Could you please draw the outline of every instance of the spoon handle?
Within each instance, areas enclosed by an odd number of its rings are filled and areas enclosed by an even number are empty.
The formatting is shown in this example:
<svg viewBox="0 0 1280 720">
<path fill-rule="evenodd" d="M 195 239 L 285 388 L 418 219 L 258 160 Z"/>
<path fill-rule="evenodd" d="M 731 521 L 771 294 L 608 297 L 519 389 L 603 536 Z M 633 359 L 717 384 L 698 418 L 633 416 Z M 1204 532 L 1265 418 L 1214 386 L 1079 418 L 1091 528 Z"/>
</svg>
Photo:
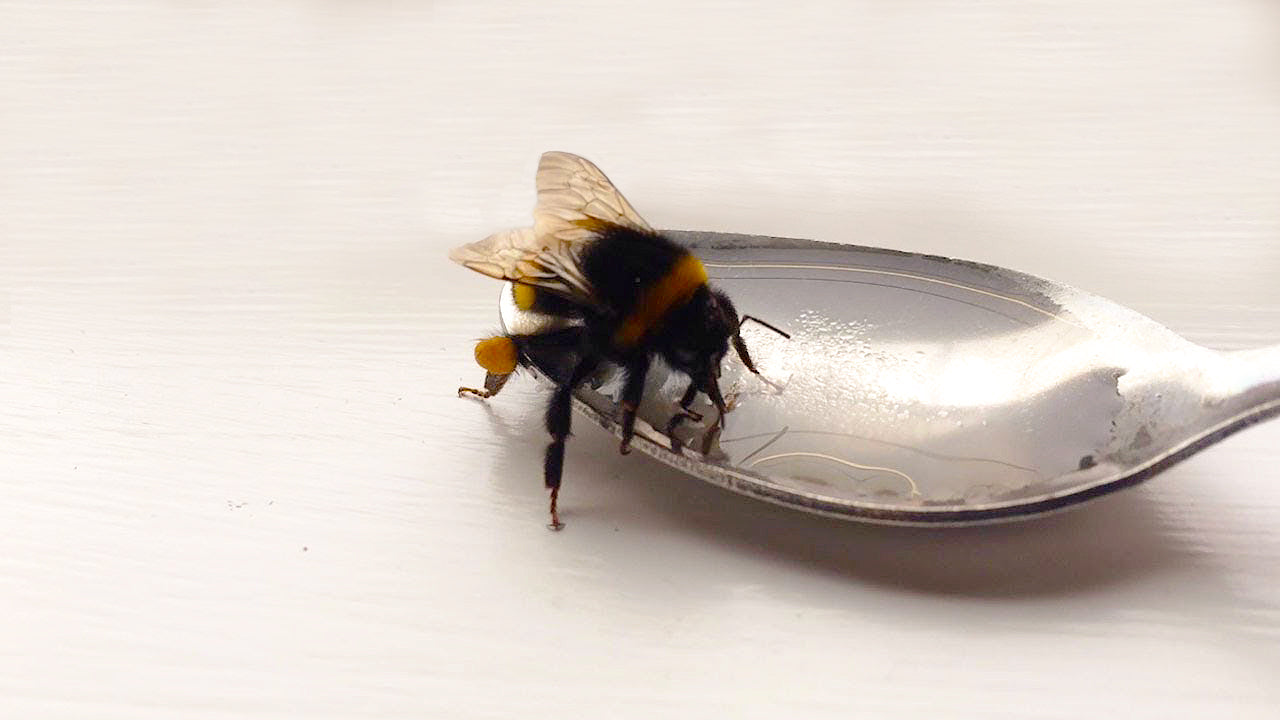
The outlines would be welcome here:
<svg viewBox="0 0 1280 720">
<path fill-rule="evenodd" d="M 1280 401 L 1280 344 L 1259 348 L 1226 352 L 1234 394 L 1245 399 L 1249 406 L 1258 406 Z"/>
</svg>

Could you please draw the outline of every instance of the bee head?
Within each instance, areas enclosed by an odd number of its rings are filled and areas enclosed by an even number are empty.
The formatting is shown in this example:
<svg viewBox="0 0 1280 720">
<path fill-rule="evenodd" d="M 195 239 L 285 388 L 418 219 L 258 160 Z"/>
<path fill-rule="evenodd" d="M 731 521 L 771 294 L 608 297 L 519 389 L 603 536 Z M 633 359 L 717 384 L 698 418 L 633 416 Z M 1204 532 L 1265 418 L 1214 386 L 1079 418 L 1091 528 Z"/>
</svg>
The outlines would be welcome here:
<svg viewBox="0 0 1280 720">
<path fill-rule="evenodd" d="M 721 363 L 738 331 L 738 320 L 736 310 L 727 295 L 704 285 L 695 296 L 670 318 L 662 354 L 669 365 L 695 379 L 701 386 L 720 376 Z"/>
<path fill-rule="evenodd" d="M 730 340 L 737 337 L 740 324 L 736 308 L 727 295 L 720 291 L 708 288 L 709 301 L 708 306 L 708 317 L 709 331 L 716 338 L 717 353 L 714 359 L 714 374 L 717 378 L 720 374 L 720 363 L 727 352 Z"/>
</svg>

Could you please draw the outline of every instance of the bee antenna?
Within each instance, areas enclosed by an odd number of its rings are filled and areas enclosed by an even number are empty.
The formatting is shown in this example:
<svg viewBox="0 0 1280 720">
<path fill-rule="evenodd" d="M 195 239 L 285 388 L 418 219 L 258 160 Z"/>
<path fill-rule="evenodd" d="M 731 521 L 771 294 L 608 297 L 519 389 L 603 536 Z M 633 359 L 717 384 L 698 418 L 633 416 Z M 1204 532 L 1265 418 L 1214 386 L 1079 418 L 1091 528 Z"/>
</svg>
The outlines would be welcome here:
<svg viewBox="0 0 1280 720">
<path fill-rule="evenodd" d="M 787 339 L 791 338 L 790 334 L 778 328 L 771 324 L 753 316 L 744 314 L 739 322 L 739 328 L 748 320 L 753 321 L 777 333 Z"/>
</svg>

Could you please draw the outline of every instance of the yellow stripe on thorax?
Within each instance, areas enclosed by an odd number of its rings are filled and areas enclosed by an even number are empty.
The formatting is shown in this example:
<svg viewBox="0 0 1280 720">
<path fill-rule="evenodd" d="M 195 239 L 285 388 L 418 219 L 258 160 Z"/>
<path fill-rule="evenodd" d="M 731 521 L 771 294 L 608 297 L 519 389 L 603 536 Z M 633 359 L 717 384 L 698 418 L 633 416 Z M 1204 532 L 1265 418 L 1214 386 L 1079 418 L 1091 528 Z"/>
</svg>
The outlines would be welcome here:
<svg viewBox="0 0 1280 720">
<path fill-rule="evenodd" d="M 617 346 L 625 348 L 633 346 L 672 309 L 688 302 L 699 288 L 706 284 L 708 277 L 703 264 L 693 254 L 685 254 L 672 267 L 667 274 L 641 292 L 637 305 L 621 324 L 615 334 L 614 341 Z"/>
</svg>

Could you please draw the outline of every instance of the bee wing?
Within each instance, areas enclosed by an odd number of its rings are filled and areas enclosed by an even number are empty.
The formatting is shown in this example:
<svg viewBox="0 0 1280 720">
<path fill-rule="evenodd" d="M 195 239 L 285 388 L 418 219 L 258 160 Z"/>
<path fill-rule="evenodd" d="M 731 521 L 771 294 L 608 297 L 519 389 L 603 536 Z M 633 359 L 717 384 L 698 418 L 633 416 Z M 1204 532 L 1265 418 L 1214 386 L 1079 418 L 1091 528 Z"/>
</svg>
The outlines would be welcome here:
<svg viewBox="0 0 1280 720">
<path fill-rule="evenodd" d="M 483 240 L 456 248 L 450 254 L 450 258 L 464 266 L 495 278 L 539 286 L 574 301 L 589 305 L 599 304 L 594 289 L 581 270 L 581 252 L 595 238 L 602 223 L 628 226 L 643 230 L 652 229 L 595 165 L 581 157 L 566 152 L 547 152 L 541 158 L 536 176 L 537 202 L 534 212 L 534 227 L 509 230 L 497 233 Z"/>
<path fill-rule="evenodd" d="M 565 152 L 547 152 L 542 155 L 536 177 L 537 205 L 534 211 L 534 228 L 538 238 L 553 238 L 563 243 L 573 244 L 592 238 L 600 222 L 628 226 L 641 230 L 650 231 L 650 227 L 598 167 L 584 158 Z"/>
<path fill-rule="evenodd" d="M 539 241 L 533 228 L 517 228 L 496 233 L 482 240 L 455 248 L 450 253 L 450 259 L 478 272 L 499 279 L 538 286 L 575 301 L 588 304 L 594 303 L 595 292 L 580 270 L 576 253 L 567 248 L 562 252 Z"/>
</svg>

